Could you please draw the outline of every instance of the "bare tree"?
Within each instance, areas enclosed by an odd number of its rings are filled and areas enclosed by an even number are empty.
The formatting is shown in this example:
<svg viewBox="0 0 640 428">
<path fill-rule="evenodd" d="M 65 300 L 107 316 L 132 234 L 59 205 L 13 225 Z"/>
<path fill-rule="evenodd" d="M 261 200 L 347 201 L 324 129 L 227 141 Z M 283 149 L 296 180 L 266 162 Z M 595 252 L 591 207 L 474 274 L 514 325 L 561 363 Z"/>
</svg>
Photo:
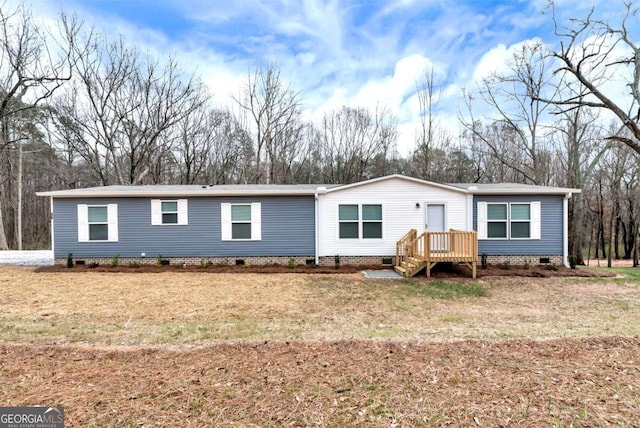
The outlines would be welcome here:
<svg viewBox="0 0 640 428">
<path fill-rule="evenodd" d="M 640 47 L 628 30 L 630 25 L 636 25 L 631 19 L 636 18 L 639 12 L 630 2 L 625 4 L 625 13 L 618 25 L 612 25 L 609 20 L 595 19 L 593 8 L 586 18 L 573 18 L 565 25 L 557 21 L 554 8 L 555 4 L 551 1 L 556 36 L 560 38 L 560 47 L 552 55 L 561 63 L 556 70 L 574 90 L 565 93 L 559 98 L 539 97 L 546 101 L 555 103 L 564 112 L 583 106 L 593 107 L 610 111 L 620 122 L 620 127 L 628 130 L 630 135 L 619 132 L 612 133 L 608 138 L 626 145 L 640 155 Z M 626 80 L 625 84 L 629 91 L 627 97 L 621 97 L 614 91 L 620 88 L 607 84 L 614 77 L 618 78 L 623 75 Z"/>
<path fill-rule="evenodd" d="M 239 96 L 234 99 L 240 110 L 239 122 L 248 124 L 248 131 L 252 137 L 256 156 L 253 174 L 250 181 L 258 183 L 280 183 L 288 181 L 289 169 L 295 159 L 304 155 L 301 138 L 304 129 L 299 94 L 294 91 L 282 81 L 279 71 L 275 65 L 271 64 L 266 69 L 260 68 L 252 75 L 248 76 L 247 81 Z"/>
<path fill-rule="evenodd" d="M 163 62 L 149 57 L 145 57 L 135 50 L 129 48 L 120 40 L 113 42 L 91 33 L 86 36 L 84 44 L 75 46 L 79 59 L 76 66 L 77 78 L 57 101 L 56 106 L 60 116 L 59 123 L 71 137 L 69 143 L 74 145 L 73 149 L 86 165 L 91 166 L 102 184 L 138 184 L 157 181 L 162 172 L 152 170 L 166 163 L 170 156 L 173 140 L 170 136 L 171 129 L 193 112 L 205 104 L 206 94 L 201 83 L 193 77 L 184 79 L 174 59 L 170 58 Z"/>
<path fill-rule="evenodd" d="M 0 160 L 4 165 L 0 172 L 0 250 L 9 249 L 4 219 L 9 213 L 10 209 L 15 211 L 16 225 L 16 244 L 18 248 L 22 247 L 23 155 L 23 145 L 27 140 L 23 132 L 23 116 L 29 116 L 30 112 L 45 100 L 49 99 L 55 91 L 71 78 L 72 61 L 69 47 L 73 45 L 79 25 L 75 20 L 64 17 L 60 22 L 59 34 L 55 34 L 44 29 L 33 19 L 30 9 L 21 4 L 12 10 L 4 2 L 0 6 Z M 17 174 L 12 174 L 12 165 L 16 161 L 18 170 Z M 12 201 L 16 201 L 12 208 L 7 204 Z M 12 183 L 17 180 L 16 186 Z"/>
<path fill-rule="evenodd" d="M 350 183 L 380 175 L 378 158 L 386 159 L 394 151 L 397 138 L 396 121 L 384 108 L 377 108 L 373 114 L 363 108 L 353 108 L 345 107 L 341 109 L 324 115 L 320 125 L 316 127 L 314 143 L 321 150 L 322 158 L 323 181 L 330 183 Z M 371 170 L 377 163 L 379 168 Z"/>
<path fill-rule="evenodd" d="M 581 107 L 563 113 L 560 120 L 556 122 L 555 131 L 552 136 L 555 140 L 556 151 L 555 156 L 556 164 L 554 178 L 556 185 L 583 189 L 589 181 L 601 158 L 610 146 L 603 141 L 603 132 L 599 122 L 597 112 L 587 107 Z M 584 262 L 583 250 L 585 239 L 584 193 L 573 194 L 569 201 L 568 214 L 569 254 L 575 256 L 580 264 Z"/>
<path fill-rule="evenodd" d="M 483 142 L 493 156 L 506 166 L 517 171 L 523 180 L 535 184 L 549 184 L 548 167 L 549 149 L 546 144 L 542 122 L 548 113 L 549 104 L 539 98 L 552 89 L 550 73 L 547 69 L 547 54 L 542 43 L 523 44 L 508 64 L 510 69 L 505 73 L 495 73 L 483 80 L 478 93 L 483 104 L 491 109 L 493 115 L 482 118 L 492 124 L 499 124 L 500 128 L 510 133 L 511 143 L 502 141 L 510 146 L 500 144 L 483 133 L 486 128 L 481 125 L 482 121 L 475 117 L 474 110 L 475 95 L 465 92 L 466 115 L 460 115 L 461 124 L 479 140 Z"/>
<path fill-rule="evenodd" d="M 452 138 L 450 134 L 438 124 L 434 114 L 434 104 L 439 101 L 441 94 L 436 88 L 436 80 L 433 67 L 428 70 L 425 70 L 422 78 L 416 85 L 420 116 L 420 123 L 419 128 L 416 133 L 416 146 L 413 157 L 418 166 L 417 171 L 419 177 L 429 180 L 435 179 L 433 170 L 435 162 L 436 152 L 446 150 L 451 143 Z"/>
</svg>

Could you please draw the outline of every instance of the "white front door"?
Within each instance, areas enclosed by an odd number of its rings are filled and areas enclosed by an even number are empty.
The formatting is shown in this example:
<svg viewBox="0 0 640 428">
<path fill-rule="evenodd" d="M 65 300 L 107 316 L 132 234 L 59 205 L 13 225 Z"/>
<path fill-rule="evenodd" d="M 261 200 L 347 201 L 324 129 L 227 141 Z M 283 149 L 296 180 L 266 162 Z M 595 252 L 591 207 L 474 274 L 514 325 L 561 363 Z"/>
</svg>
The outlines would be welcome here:
<svg viewBox="0 0 640 428">
<path fill-rule="evenodd" d="M 446 211 L 444 203 L 426 203 L 425 226 L 425 230 L 431 232 L 442 232 L 446 230 Z M 438 234 L 430 236 L 430 249 L 433 251 L 447 251 L 448 247 L 449 247 L 448 236 Z"/>
<path fill-rule="evenodd" d="M 434 204 L 432 203 L 426 203 L 426 208 L 425 231 L 445 231 L 446 226 L 445 221 L 445 204 L 439 203 Z"/>
</svg>

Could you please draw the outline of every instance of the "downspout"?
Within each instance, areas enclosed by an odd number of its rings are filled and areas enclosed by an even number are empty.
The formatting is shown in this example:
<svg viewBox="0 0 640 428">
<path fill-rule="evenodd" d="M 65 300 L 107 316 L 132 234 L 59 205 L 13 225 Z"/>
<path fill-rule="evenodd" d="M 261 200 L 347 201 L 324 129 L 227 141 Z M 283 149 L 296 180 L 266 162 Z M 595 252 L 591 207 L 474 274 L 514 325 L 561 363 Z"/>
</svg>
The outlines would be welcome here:
<svg viewBox="0 0 640 428">
<path fill-rule="evenodd" d="M 469 186 L 467 190 L 466 203 L 467 203 L 466 224 L 467 230 L 470 231 L 474 230 L 473 227 L 474 197 L 474 191 L 477 190 L 477 186 Z M 477 231 L 477 226 L 476 229 Z"/>
<path fill-rule="evenodd" d="M 54 236 L 54 209 L 53 196 L 50 196 L 50 211 L 51 221 L 50 219 L 51 225 L 51 246 L 52 254 L 55 261 L 55 257 Z"/>
<path fill-rule="evenodd" d="M 320 230 L 319 207 L 319 195 L 326 193 L 327 190 L 326 187 L 318 187 L 314 195 L 314 203 L 315 215 L 314 226 L 315 232 L 314 230 L 315 236 L 315 263 L 317 267 L 319 264 L 319 260 L 320 238 Z"/>
<path fill-rule="evenodd" d="M 314 220 L 314 237 L 315 241 L 314 245 L 315 259 L 315 265 L 318 266 L 319 264 L 319 231 L 318 208 L 318 191 L 315 192 L 314 199 L 314 207 L 315 211 Z"/>
<path fill-rule="evenodd" d="M 565 267 L 569 267 L 568 258 L 568 199 L 571 197 L 572 193 L 566 193 L 563 202 L 563 264 Z"/>
</svg>

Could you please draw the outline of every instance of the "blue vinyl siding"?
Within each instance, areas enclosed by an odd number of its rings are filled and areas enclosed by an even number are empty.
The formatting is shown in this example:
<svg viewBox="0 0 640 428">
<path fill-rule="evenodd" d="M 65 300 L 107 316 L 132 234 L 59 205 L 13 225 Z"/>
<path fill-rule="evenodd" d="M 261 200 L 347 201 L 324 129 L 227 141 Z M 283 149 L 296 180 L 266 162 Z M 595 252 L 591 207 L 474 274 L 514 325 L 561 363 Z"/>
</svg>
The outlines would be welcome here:
<svg viewBox="0 0 640 428">
<path fill-rule="evenodd" d="M 563 196 L 492 196 L 474 195 L 473 224 L 474 230 L 477 230 L 477 202 L 500 202 L 504 203 L 513 202 L 526 202 L 541 201 L 541 239 L 508 240 L 502 239 L 489 240 L 483 239 L 478 242 L 479 254 L 512 256 L 521 255 L 542 256 L 563 255 Z"/>
<path fill-rule="evenodd" d="M 283 196 L 278 197 L 228 198 L 188 198 L 188 225 L 151 225 L 151 198 L 54 198 L 54 258 L 65 258 L 70 251 L 76 258 L 89 257 L 112 257 L 119 253 L 121 257 L 140 257 L 142 252 L 152 259 L 159 254 L 168 257 L 298 256 L 313 256 L 315 252 L 315 205 L 313 196 Z M 78 242 L 77 204 L 104 205 L 113 203 L 118 205 L 119 242 Z M 248 241 L 234 242 L 221 240 L 221 212 L 220 203 L 261 203 L 261 217 L 262 239 L 258 241 Z"/>
</svg>

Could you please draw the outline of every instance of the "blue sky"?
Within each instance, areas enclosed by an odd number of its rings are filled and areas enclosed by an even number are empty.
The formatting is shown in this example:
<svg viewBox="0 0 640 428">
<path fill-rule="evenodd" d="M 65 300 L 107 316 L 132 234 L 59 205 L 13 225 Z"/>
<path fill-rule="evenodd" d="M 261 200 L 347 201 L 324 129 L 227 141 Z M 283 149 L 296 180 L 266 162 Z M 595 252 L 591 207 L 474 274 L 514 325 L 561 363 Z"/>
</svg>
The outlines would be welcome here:
<svg viewBox="0 0 640 428">
<path fill-rule="evenodd" d="M 442 125 L 457 134 L 456 113 L 460 103 L 461 87 L 472 88 L 476 81 L 504 64 L 513 48 L 528 40 L 539 39 L 553 46 L 557 42 L 545 0 L 490 1 L 436 0 L 329 0 L 48 0 L 32 0 L 33 15 L 54 20 L 60 9 L 75 13 L 88 24 L 113 37 L 121 35 L 126 42 L 159 57 L 174 53 L 185 72 L 195 71 L 210 87 L 216 104 L 226 105 L 256 67 L 274 63 L 280 68 L 282 78 L 300 93 L 306 113 L 311 119 L 320 117 L 324 112 L 346 105 L 375 108 L 377 104 L 385 106 L 397 117 L 401 134 L 399 151 L 406 154 L 412 147 L 418 108 L 415 92 L 416 83 L 427 68 L 434 67 L 442 96 L 435 107 Z M 580 0 L 557 0 L 556 6 L 559 17 L 585 16 L 594 3 Z M 622 0 L 595 1 L 596 12 L 601 16 L 620 15 L 624 9 Z"/>
</svg>

